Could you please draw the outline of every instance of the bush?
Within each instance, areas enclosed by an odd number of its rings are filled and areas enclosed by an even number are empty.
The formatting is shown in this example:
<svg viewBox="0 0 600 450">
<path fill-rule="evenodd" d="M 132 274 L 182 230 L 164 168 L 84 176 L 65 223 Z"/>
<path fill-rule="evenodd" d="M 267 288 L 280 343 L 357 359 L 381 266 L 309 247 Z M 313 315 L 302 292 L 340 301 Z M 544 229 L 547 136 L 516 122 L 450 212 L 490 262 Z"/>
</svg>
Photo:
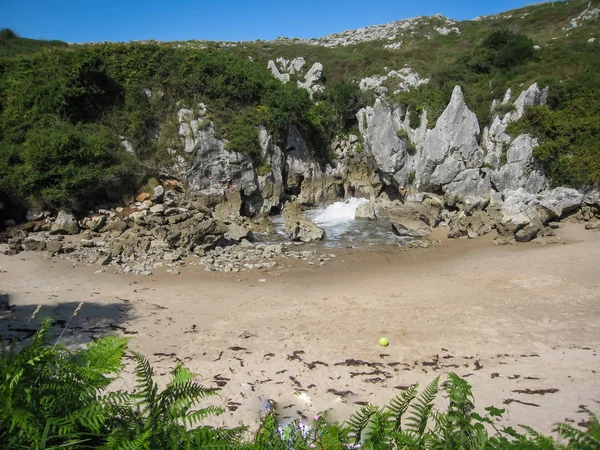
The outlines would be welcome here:
<svg viewBox="0 0 600 450">
<path fill-rule="evenodd" d="M 519 122 L 511 124 L 508 130 L 512 135 L 529 132 L 540 140 L 540 145 L 534 149 L 534 157 L 543 165 L 554 186 L 568 186 L 576 188 L 581 188 L 600 183 L 600 106 L 594 94 L 581 94 L 573 100 L 561 104 L 561 109 L 553 110 L 546 106 L 536 106 L 527 109 L 524 116 Z"/>
<path fill-rule="evenodd" d="M 261 153 L 261 148 L 256 116 L 250 113 L 246 113 L 241 115 L 231 124 L 228 131 L 229 139 L 226 146 L 226 150 L 237 152 L 249 156 L 255 164 L 260 165 L 263 163 Z"/>
<path fill-rule="evenodd" d="M 488 57 L 493 66 L 500 69 L 507 69 L 521 64 L 531 59 L 534 55 L 534 43 L 532 39 L 525 35 L 519 33 L 515 33 L 507 29 L 502 29 L 492 33 L 483 40 L 482 47 L 483 55 Z"/>
<path fill-rule="evenodd" d="M 120 193 L 126 192 L 136 183 L 131 177 L 136 165 L 132 158 L 124 152 L 119 141 L 108 128 L 95 124 L 81 124 L 75 125 L 62 121 L 51 123 L 41 124 L 27 133 L 26 141 L 22 147 L 8 144 L 0 146 L 0 188 L 5 192 L 13 191 L 10 197 L 23 203 L 36 203 L 48 208 L 66 208 L 81 212 L 89 208 L 98 200 L 116 200 Z"/>
</svg>

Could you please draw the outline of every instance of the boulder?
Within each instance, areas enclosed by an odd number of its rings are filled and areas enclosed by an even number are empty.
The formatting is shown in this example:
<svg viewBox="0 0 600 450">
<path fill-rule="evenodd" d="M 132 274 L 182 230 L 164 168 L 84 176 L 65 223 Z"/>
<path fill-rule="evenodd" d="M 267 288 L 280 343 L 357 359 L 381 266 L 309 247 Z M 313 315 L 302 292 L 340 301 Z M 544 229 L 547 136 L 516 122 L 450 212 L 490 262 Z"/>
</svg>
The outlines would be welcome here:
<svg viewBox="0 0 600 450">
<path fill-rule="evenodd" d="M 135 199 L 136 202 L 143 202 L 148 199 L 150 198 L 150 194 L 146 192 L 142 192 L 144 193 L 140 193 Z"/>
<path fill-rule="evenodd" d="M 54 254 L 59 252 L 62 248 L 62 243 L 59 241 L 47 241 L 46 244 L 46 249 L 49 253 Z"/>
<path fill-rule="evenodd" d="M 240 241 L 245 238 L 249 237 L 249 230 L 242 226 L 241 226 L 234 223 L 229 226 L 229 230 L 225 233 L 225 237 L 231 240 L 236 241 Z"/>
<path fill-rule="evenodd" d="M 421 220 L 409 217 L 394 217 L 390 219 L 392 224 L 392 228 L 394 232 L 398 235 L 402 237 L 426 237 L 431 233 L 431 229 Z"/>
<path fill-rule="evenodd" d="M 389 204 L 385 204 L 379 207 L 377 212 L 379 217 L 389 217 L 392 221 L 404 217 L 420 221 L 431 227 L 437 225 L 442 205 L 437 198 L 438 197 L 431 197 L 425 198 L 422 203 Z"/>
<path fill-rule="evenodd" d="M 151 197 L 152 202 L 157 203 L 159 203 L 163 201 L 165 193 L 163 186 L 159 185 L 155 187 L 154 186 L 153 192 L 152 199 Z"/>
<path fill-rule="evenodd" d="M 50 230 L 51 234 L 66 234 L 73 235 L 79 233 L 80 229 L 79 225 L 74 215 L 62 210 L 59 213 Z"/>
<path fill-rule="evenodd" d="M 165 206 L 161 204 L 157 204 L 150 207 L 150 213 L 153 214 L 158 215 L 162 215 L 165 211 Z"/>
<path fill-rule="evenodd" d="M 359 219 L 376 220 L 376 216 L 375 209 L 373 203 L 369 202 L 370 203 L 363 203 L 358 206 L 355 211 L 355 219 Z"/>
<path fill-rule="evenodd" d="M 22 244 L 25 250 L 28 251 L 42 251 L 46 249 L 46 242 L 32 239 L 26 239 Z"/>
<path fill-rule="evenodd" d="M 307 243 L 312 242 L 319 241 L 323 238 L 324 234 L 323 230 L 314 224 L 303 215 L 299 205 L 295 203 L 289 202 L 285 204 L 282 213 L 285 224 L 285 231 L 292 240 L 299 241 Z"/>
<path fill-rule="evenodd" d="M 84 221 L 83 226 L 89 230 L 96 232 L 100 231 L 105 225 L 106 223 L 106 216 L 104 215 L 98 215 L 87 219 Z"/>
<path fill-rule="evenodd" d="M 128 226 L 126 222 L 120 219 L 114 219 L 109 221 L 109 222 L 106 226 L 106 231 L 112 232 L 123 233 L 128 227 Z"/>
<path fill-rule="evenodd" d="M 454 238 L 467 237 L 471 239 L 474 239 L 490 232 L 495 225 L 493 218 L 481 210 L 476 210 L 469 213 L 463 210 L 454 217 L 450 224 L 449 238 Z"/>
</svg>

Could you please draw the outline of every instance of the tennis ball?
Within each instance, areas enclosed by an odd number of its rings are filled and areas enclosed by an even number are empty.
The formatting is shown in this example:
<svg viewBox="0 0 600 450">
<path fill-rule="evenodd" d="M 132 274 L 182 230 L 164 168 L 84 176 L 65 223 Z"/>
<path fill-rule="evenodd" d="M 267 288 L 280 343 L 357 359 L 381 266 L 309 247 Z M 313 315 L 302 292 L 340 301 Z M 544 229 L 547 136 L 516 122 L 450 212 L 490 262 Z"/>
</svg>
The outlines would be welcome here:
<svg viewBox="0 0 600 450">
<path fill-rule="evenodd" d="M 389 340 L 385 337 L 381 337 L 379 340 L 379 345 L 383 347 L 387 347 L 389 344 Z"/>
</svg>

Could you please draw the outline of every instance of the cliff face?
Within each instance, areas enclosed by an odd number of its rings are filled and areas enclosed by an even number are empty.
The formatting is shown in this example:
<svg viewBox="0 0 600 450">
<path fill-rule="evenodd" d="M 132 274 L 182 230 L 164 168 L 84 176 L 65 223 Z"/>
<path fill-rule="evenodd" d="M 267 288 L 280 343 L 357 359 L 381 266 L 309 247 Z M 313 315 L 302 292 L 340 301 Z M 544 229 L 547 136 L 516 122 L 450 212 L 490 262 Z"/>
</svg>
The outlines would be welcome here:
<svg viewBox="0 0 600 450">
<path fill-rule="evenodd" d="M 533 84 L 516 99 L 514 112 L 508 112 L 502 119 L 496 115 L 491 126 L 481 131 L 476 115 L 466 106 L 460 86 L 456 86 L 448 105 L 432 129 L 427 129 L 426 113 L 422 115 L 420 129 L 411 129 L 401 107 L 386 104 L 378 98 L 374 106 L 361 110 L 358 114 L 360 129 L 365 141 L 366 149 L 373 157 L 384 183 L 402 188 L 412 187 L 416 191 L 431 192 L 457 197 L 471 196 L 486 197 L 493 191 L 502 192 L 524 188 L 528 192 L 537 193 L 545 189 L 547 184 L 545 176 L 535 163 L 533 157 L 533 148 L 538 145 L 537 140 L 525 134 L 512 139 L 506 132 L 508 125 L 522 116 L 525 107 L 545 103 L 548 91 Z M 510 98 L 510 91 L 505 98 L 505 104 Z"/>
<path fill-rule="evenodd" d="M 207 111 L 202 106 L 196 118 L 189 110 L 179 110 L 180 134 L 185 143 L 185 156 L 178 156 L 178 171 L 190 190 L 205 198 L 206 202 L 231 214 L 252 216 L 280 211 L 286 201 L 312 206 L 356 195 L 382 203 L 398 200 L 420 203 L 433 195 L 449 209 L 446 220 L 451 229 L 451 235 L 476 237 L 496 227 L 510 237 L 516 236 L 521 240 L 531 240 L 541 233 L 548 222 L 576 209 L 584 203 L 584 194 L 572 189 L 561 188 L 550 190 L 546 176 L 532 155 L 539 141 L 525 133 L 513 138 L 506 132 L 508 125 L 522 117 L 525 107 L 543 104 L 547 98 L 548 91 L 534 84 L 521 93 L 514 103 L 514 109 L 501 117 L 496 114 L 491 125 L 481 130 L 476 116 L 466 105 L 461 88 L 456 85 L 449 103 L 433 128 L 428 128 L 427 111 L 423 111 L 419 128 L 412 129 L 404 107 L 377 99 L 373 106 L 360 110 L 357 115 L 361 137 L 351 136 L 334 142 L 335 157 L 329 162 L 320 161 L 311 154 L 305 138 L 297 127 L 291 125 L 284 142 L 277 142 L 264 127 L 260 128 L 261 154 L 267 165 L 258 169 L 249 157 L 227 150 L 225 141 L 215 138 L 212 124 L 198 128 Z M 597 192 L 585 196 L 586 202 L 597 202 Z M 501 103 L 506 103 L 512 98 L 509 90 Z M 442 219 L 433 220 L 434 225 Z"/>
<path fill-rule="evenodd" d="M 247 214 L 268 213 L 289 198 L 306 205 L 315 205 L 353 194 L 376 197 L 388 188 L 440 194 L 458 201 L 465 197 L 487 198 L 495 192 L 501 193 L 522 188 L 528 193 L 537 194 L 547 188 L 546 176 L 533 160 L 533 149 L 539 143 L 527 133 L 512 139 L 506 132 L 507 126 L 522 116 L 525 107 L 544 103 L 548 92 L 534 84 L 521 93 L 515 104 L 515 110 L 501 118 L 496 115 L 491 126 L 481 132 L 476 115 L 466 106 L 460 86 L 454 89 L 451 100 L 433 128 L 428 130 L 427 111 L 423 112 L 419 129 L 412 129 L 402 107 L 376 99 L 374 106 L 360 110 L 357 115 L 364 151 L 359 153 L 358 137 L 334 143 L 336 157 L 326 164 L 312 156 L 305 139 L 295 126 L 290 127 L 285 142 L 277 143 L 264 127 L 260 128 L 261 151 L 268 168 L 259 172 L 249 157 L 226 150 L 226 142 L 215 138 L 211 123 L 200 130 L 199 125 L 206 113 L 205 108 L 200 108 L 201 113 L 194 117 L 191 110 L 179 110 L 180 134 L 185 141 L 185 155 L 179 157 L 179 170 L 191 190 L 210 198 L 216 203 L 227 200 L 233 193 L 239 194 Z M 508 91 L 505 102 L 511 97 Z"/>
</svg>

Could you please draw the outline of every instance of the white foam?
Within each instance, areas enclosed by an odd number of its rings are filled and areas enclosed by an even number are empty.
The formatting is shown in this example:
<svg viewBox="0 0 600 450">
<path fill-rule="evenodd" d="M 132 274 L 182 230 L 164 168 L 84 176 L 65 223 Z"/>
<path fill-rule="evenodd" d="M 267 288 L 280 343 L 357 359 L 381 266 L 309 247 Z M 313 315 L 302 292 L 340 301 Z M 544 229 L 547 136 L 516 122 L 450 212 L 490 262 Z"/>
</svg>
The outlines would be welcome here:
<svg viewBox="0 0 600 450">
<path fill-rule="evenodd" d="M 342 202 L 336 202 L 328 206 L 324 209 L 319 209 L 311 211 L 310 217 L 316 225 L 322 225 L 331 226 L 355 220 L 355 212 L 360 204 L 368 203 L 369 199 L 357 198 L 352 197 Z"/>
</svg>

